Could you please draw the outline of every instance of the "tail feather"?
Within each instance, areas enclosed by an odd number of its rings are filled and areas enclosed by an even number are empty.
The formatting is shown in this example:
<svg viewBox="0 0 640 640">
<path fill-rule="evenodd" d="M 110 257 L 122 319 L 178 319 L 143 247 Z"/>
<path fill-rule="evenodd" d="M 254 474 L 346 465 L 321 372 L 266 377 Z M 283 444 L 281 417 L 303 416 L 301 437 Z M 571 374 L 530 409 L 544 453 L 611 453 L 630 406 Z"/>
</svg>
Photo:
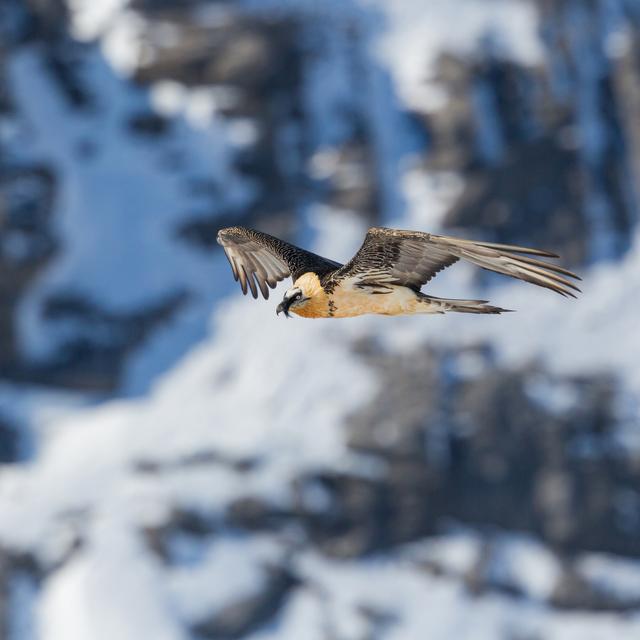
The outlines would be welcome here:
<svg viewBox="0 0 640 640">
<path fill-rule="evenodd" d="M 449 312 L 454 312 L 480 314 L 498 314 L 512 312 L 513 310 L 501 308 L 487 304 L 489 302 L 485 300 L 446 299 L 423 294 L 419 296 L 431 305 L 430 306 L 435 307 L 440 313 Z"/>
</svg>

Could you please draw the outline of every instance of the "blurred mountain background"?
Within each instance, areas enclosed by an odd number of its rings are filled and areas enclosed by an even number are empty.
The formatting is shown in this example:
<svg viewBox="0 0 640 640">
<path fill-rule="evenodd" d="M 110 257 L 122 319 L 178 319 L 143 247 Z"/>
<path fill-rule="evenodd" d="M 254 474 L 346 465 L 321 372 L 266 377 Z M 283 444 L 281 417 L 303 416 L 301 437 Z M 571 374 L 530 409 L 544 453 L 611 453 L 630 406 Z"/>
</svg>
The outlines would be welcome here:
<svg viewBox="0 0 640 640">
<path fill-rule="evenodd" d="M 533 640 L 638 639 L 640 635 L 640 238 L 637 230 L 640 174 L 640 2 L 625 0 L 1 0 L 0 16 L 0 640 Z M 219 227 L 252 225 L 341 261 L 350 258 L 370 224 L 419 229 L 551 249 L 583 276 L 583 296 L 575 302 L 458 264 L 429 285 L 435 295 L 484 297 L 519 312 L 502 317 L 361 318 L 328 322 L 277 319 L 274 310 L 285 284 L 267 302 L 243 298 L 215 241 Z"/>
</svg>

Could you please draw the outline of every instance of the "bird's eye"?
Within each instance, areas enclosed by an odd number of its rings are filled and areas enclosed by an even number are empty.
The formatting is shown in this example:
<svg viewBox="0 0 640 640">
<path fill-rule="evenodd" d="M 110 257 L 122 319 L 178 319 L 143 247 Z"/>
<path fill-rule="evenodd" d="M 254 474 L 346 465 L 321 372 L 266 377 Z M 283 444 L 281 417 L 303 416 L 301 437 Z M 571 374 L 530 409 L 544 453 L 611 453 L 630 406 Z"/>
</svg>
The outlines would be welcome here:
<svg viewBox="0 0 640 640">
<path fill-rule="evenodd" d="M 294 299 L 298 300 L 302 298 L 302 292 L 298 292 L 294 297 Z"/>
</svg>

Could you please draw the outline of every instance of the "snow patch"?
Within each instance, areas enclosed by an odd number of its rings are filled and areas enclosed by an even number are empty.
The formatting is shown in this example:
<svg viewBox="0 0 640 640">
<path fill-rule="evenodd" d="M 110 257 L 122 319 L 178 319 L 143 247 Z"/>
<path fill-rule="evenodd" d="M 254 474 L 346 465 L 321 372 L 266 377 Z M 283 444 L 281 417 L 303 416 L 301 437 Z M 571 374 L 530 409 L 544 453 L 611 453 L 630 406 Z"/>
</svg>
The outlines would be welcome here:
<svg viewBox="0 0 640 640">
<path fill-rule="evenodd" d="M 543 50 L 538 34 L 538 14 L 533 3 L 508 0 L 431 0 L 427 4 L 420 0 L 395 0 L 391 3 L 380 0 L 363 0 L 367 5 L 378 7 L 387 18 L 388 28 L 379 41 L 379 57 L 389 64 L 404 103 L 415 109 L 428 111 L 441 107 L 445 99 L 440 88 L 432 83 L 436 61 L 442 53 L 453 52 L 459 55 L 472 55 L 487 37 L 496 38 L 501 51 L 524 65 L 535 65 L 543 59 Z"/>
</svg>

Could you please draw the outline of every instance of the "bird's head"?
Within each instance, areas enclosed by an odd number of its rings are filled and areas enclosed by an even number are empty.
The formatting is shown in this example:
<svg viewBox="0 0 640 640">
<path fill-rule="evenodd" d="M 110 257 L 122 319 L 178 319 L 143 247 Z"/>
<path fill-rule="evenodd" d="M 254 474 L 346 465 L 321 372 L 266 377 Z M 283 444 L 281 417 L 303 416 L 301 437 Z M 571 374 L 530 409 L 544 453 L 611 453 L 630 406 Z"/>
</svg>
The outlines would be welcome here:
<svg viewBox="0 0 640 640">
<path fill-rule="evenodd" d="M 277 315 L 283 312 L 287 318 L 290 317 L 289 311 L 298 309 L 306 305 L 309 298 L 304 295 L 303 290 L 299 287 L 293 287 L 286 291 L 282 302 L 277 306 L 276 311 Z"/>
</svg>

